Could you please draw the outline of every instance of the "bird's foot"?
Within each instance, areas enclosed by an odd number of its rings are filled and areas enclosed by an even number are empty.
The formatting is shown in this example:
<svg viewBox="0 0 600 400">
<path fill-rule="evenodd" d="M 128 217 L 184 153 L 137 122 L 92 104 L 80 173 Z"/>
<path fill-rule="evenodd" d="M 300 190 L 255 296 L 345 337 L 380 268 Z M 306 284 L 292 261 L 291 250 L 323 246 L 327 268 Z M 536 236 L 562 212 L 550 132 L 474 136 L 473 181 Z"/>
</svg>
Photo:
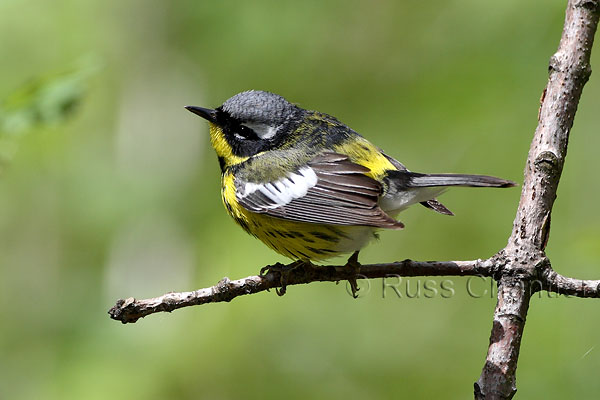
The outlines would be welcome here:
<svg viewBox="0 0 600 400">
<path fill-rule="evenodd" d="M 361 265 L 358 261 L 358 257 L 359 251 L 355 251 L 350 257 L 344 267 L 345 269 L 349 268 L 351 273 L 351 277 L 347 279 L 350 286 L 353 298 L 359 298 L 357 293 L 359 290 L 357 279 L 358 273 L 359 275 Z"/>
<path fill-rule="evenodd" d="M 264 267 L 260 270 L 259 276 L 263 277 L 269 273 L 279 273 L 280 277 L 280 287 L 276 287 L 275 290 L 278 296 L 282 296 L 286 293 L 286 289 L 289 276 L 291 272 L 297 268 L 311 263 L 308 261 L 302 260 L 298 260 L 286 265 L 281 263 L 277 263 L 273 265 L 269 265 Z"/>
</svg>

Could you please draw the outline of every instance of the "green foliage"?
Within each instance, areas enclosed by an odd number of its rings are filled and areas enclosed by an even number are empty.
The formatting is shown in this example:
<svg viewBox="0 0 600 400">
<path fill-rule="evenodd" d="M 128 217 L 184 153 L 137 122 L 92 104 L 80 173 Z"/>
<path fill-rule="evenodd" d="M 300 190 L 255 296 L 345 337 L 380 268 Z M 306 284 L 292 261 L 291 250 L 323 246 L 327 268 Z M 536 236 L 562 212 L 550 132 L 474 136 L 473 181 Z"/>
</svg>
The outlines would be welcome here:
<svg viewBox="0 0 600 400">
<path fill-rule="evenodd" d="M 13 157 L 17 147 L 19 138 L 26 133 L 35 130 L 41 130 L 47 127 L 55 126 L 65 120 L 74 113 L 81 102 L 87 90 L 87 82 L 92 75 L 97 72 L 99 65 L 98 61 L 93 58 L 84 58 L 76 66 L 64 71 L 46 74 L 31 80 L 19 87 L 7 96 L 5 100 L 0 103 L 0 163 L 4 164 Z"/>
</svg>

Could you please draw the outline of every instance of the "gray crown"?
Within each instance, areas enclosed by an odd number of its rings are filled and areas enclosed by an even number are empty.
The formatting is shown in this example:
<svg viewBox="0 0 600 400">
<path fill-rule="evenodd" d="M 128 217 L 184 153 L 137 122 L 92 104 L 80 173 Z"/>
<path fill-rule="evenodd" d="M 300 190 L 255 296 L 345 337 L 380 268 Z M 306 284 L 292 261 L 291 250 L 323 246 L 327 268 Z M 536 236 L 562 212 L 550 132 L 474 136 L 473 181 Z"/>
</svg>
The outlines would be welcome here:
<svg viewBox="0 0 600 400">
<path fill-rule="evenodd" d="M 298 107 L 290 103 L 283 97 L 273 93 L 261 91 L 250 90 L 237 94 L 223 103 L 222 109 L 228 113 L 232 117 L 242 121 L 248 121 L 268 124 L 274 126 L 282 124 L 289 118 L 296 114 L 299 109 Z"/>
</svg>

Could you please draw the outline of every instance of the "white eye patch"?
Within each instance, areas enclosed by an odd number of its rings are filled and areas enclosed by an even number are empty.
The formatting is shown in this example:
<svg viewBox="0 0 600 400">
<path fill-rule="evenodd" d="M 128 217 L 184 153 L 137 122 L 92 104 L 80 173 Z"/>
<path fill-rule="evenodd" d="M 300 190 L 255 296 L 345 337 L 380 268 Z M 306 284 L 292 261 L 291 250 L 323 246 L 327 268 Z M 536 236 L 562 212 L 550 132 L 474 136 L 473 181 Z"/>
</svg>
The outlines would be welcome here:
<svg viewBox="0 0 600 400">
<path fill-rule="evenodd" d="M 256 134 L 256 135 L 262 139 L 269 139 L 275 136 L 276 132 L 277 134 L 278 127 L 274 127 L 266 124 L 260 123 L 247 122 L 243 124 L 241 124 L 253 130 Z"/>
</svg>

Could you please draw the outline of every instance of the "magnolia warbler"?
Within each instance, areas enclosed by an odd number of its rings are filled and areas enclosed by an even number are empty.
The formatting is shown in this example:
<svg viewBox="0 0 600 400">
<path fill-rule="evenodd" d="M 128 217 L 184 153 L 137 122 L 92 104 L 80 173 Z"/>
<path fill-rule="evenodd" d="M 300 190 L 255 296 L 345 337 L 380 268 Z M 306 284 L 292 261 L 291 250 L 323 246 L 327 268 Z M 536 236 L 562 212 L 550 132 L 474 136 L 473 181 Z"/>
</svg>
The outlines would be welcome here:
<svg viewBox="0 0 600 400">
<path fill-rule="evenodd" d="M 186 109 L 209 121 L 211 143 L 217 154 L 222 174 L 222 200 L 227 211 L 242 228 L 282 255 L 302 262 L 323 260 L 345 253 L 356 253 L 375 236 L 378 228 L 401 229 L 405 226 L 394 217 L 409 206 L 418 203 L 441 214 L 454 215 L 435 198 L 451 186 L 486 187 L 512 187 L 515 182 L 490 176 L 457 174 L 426 174 L 412 172 L 336 118 L 320 112 L 306 110 L 273 93 L 252 90 L 237 94 L 215 109 L 187 106 Z"/>
</svg>

